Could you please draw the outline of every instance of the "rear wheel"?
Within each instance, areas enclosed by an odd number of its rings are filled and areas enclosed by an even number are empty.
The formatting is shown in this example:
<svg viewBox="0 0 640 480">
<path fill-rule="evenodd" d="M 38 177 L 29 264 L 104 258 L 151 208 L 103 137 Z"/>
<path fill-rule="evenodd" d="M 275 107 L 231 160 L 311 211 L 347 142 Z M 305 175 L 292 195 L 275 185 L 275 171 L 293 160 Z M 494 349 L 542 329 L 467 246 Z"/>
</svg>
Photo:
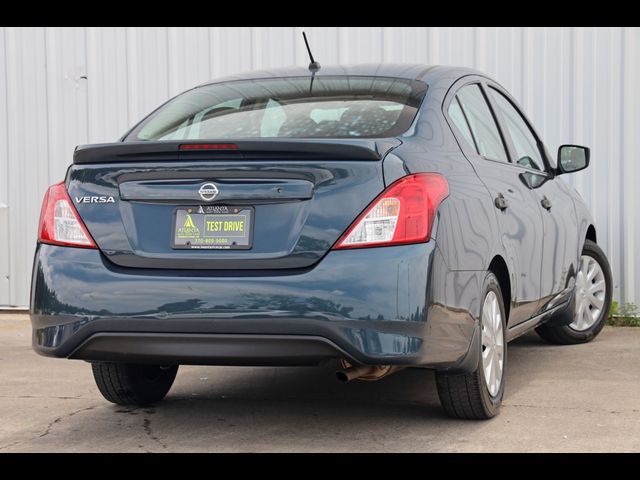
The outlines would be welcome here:
<svg viewBox="0 0 640 480">
<path fill-rule="evenodd" d="M 437 372 L 436 377 L 438 393 L 442 405 L 449 415 L 456 418 L 471 419 L 487 419 L 496 415 L 503 397 L 507 356 L 506 351 L 505 330 L 506 320 L 503 299 L 497 278 L 492 272 L 486 276 L 483 292 L 483 300 L 480 318 L 481 334 L 478 366 L 475 371 L 465 374 L 449 374 L 442 372 Z"/>
<path fill-rule="evenodd" d="M 540 325 L 536 330 L 541 337 L 550 343 L 567 345 L 585 343 L 591 341 L 600 333 L 606 322 L 611 302 L 612 292 L 612 279 L 609 264 L 606 256 L 599 246 L 590 240 L 586 240 L 576 276 L 576 286 L 573 318 L 573 322 L 568 325 L 559 326 L 551 324 Z"/>
<path fill-rule="evenodd" d="M 109 363 L 92 363 L 92 368 L 95 381 L 104 398 L 113 403 L 121 405 L 130 405 L 143 406 L 158 402 L 164 398 L 170 389 L 175 379 L 178 369 L 178 365 L 166 366 L 139 364 Z"/>
</svg>

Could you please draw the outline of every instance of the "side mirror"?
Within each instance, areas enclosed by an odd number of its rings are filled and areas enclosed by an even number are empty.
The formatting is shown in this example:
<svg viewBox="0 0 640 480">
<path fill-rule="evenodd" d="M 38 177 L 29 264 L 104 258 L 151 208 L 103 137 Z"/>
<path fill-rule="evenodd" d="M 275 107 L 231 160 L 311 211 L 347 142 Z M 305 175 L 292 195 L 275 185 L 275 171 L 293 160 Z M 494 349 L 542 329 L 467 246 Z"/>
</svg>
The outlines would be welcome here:
<svg viewBox="0 0 640 480">
<path fill-rule="evenodd" d="M 587 147 L 575 145 L 561 145 L 558 150 L 557 169 L 557 174 L 572 173 L 582 170 L 588 167 L 590 158 L 590 149 Z"/>
</svg>

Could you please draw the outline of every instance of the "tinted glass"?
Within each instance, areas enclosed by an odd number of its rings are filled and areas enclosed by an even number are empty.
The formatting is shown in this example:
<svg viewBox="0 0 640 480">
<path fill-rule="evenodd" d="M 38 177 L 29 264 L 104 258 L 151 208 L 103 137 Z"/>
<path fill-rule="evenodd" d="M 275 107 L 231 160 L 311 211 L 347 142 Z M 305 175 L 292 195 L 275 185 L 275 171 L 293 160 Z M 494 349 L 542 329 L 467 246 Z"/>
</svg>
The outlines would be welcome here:
<svg viewBox="0 0 640 480">
<path fill-rule="evenodd" d="M 484 96 L 478 84 L 464 86 L 457 94 L 459 101 L 469 123 L 470 128 L 476 141 L 478 150 L 481 155 L 489 159 L 507 162 L 508 158 L 497 126 Z"/>
<path fill-rule="evenodd" d="M 410 127 L 426 91 L 426 83 L 395 78 L 356 76 L 337 76 L 333 77 L 316 77 L 311 83 L 311 77 L 282 78 L 236 81 L 202 86 L 189 91 L 177 97 L 152 114 L 129 134 L 126 140 L 164 140 L 289 137 L 307 138 L 328 137 L 346 138 L 359 137 L 383 137 L 400 135 Z"/>
<path fill-rule="evenodd" d="M 543 162 L 535 137 L 521 115 L 505 96 L 493 88 L 489 89 L 496 104 L 502 115 L 502 121 L 510 136 L 515 148 L 517 158 L 514 160 L 521 165 L 538 170 L 542 170 Z"/>
</svg>

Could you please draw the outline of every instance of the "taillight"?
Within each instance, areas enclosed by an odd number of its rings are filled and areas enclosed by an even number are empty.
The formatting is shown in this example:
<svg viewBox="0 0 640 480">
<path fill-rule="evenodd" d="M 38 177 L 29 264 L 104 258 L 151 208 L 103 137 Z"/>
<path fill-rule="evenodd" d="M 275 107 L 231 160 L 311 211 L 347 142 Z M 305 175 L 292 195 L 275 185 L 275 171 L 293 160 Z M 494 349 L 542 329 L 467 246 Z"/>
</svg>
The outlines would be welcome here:
<svg viewBox="0 0 640 480">
<path fill-rule="evenodd" d="M 49 244 L 80 247 L 87 248 L 97 248 L 96 245 L 79 216 L 69 197 L 63 182 L 51 186 L 45 195 L 40 216 L 39 231 L 38 238 L 40 242 Z"/>
<path fill-rule="evenodd" d="M 180 150 L 236 150 L 238 145 L 231 143 L 216 143 L 214 144 L 181 144 L 179 147 Z"/>
<path fill-rule="evenodd" d="M 336 243 L 334 249 L 358 248 L 418 243 L 429 241 L 433 224 L 437 210 L 440 204 L 449 194 L 448 183 L 442 175 L 434 173 L 423 173 L 405 176 L 393 183 L 374 200 L 359 216 Z"/>
</svg>

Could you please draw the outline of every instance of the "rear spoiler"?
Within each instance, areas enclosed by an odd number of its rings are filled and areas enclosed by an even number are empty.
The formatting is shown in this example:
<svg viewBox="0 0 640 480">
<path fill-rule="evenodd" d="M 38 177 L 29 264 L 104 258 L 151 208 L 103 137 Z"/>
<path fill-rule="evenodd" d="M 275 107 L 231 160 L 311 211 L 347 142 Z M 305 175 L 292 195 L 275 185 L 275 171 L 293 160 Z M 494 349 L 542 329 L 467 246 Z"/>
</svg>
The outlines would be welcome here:
<svg viewBox="0 0 640 480">
<path fill-rule="evenodd" d="M 275 138 L 266 140 L 262 139 L 255 140 L 221 141 L 144 141 L 81 145 L 75 148 L 73 160 L 73 164 L 95 164 L 100 163 L 173 161 L 190 160 L 263 160 L 267 159 L 290 160 L 350 160 L 379 161 L 391 150 L 403 143 L 397 138 L 374 139 L 307 139 Z"/>
</svg>

